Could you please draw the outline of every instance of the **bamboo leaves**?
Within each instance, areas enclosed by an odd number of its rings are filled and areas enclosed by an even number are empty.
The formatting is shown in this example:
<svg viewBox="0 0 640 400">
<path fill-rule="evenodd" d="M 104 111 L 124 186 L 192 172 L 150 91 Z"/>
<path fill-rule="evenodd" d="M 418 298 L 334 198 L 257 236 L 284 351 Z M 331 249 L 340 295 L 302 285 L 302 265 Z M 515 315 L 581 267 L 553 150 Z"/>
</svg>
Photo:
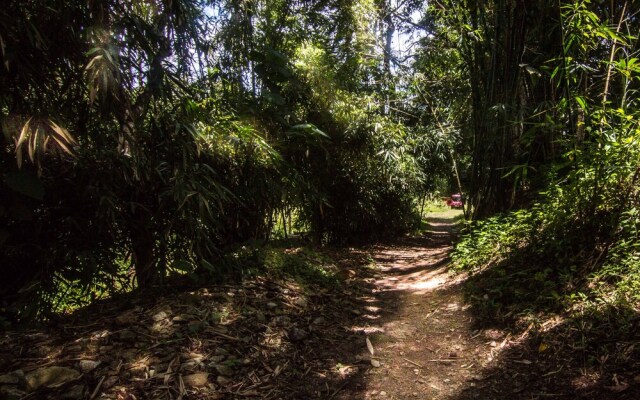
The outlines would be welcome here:
<svg viewBox="0 0 640 400">
<path fill-rule="evenodd" d="M 30 117 L 24 124 L 18 135 L 14 134 L 16 158 L 17 165 L 21 169 L 25 155 L 29 160 L 40 168 L 41 164 L 40 159 L 48 152 L 60 152 L 69 155 L 73 155 L 73 151 L 72 146 L 78 144 L 67 129 L 59 125 L 52 120 Z"/>
<path fill-rule="evenodd" d="M 112 45 L 111 46 L 95 47 L 85 54 L 91 58 L 85 68 L 89 95 L 89 103 L 92 104 L 99 98 L 106 101 L 110 96 L 117 99 L 117 89 L 119 86 L 119 67 L 117 63 L 117 53 Z"/>
</svg>

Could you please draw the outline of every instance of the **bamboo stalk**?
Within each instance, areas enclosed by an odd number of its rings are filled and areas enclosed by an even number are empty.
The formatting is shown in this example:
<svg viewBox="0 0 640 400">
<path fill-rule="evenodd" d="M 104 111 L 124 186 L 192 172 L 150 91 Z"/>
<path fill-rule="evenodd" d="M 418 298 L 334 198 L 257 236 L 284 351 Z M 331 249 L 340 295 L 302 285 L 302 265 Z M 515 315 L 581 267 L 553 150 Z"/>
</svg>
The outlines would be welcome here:
<svg viewBox="0 0 640 400">
<path fill-rule="evenodd" d="M 607 100 L 610 82 L 611 77 L 613 68 L 612 64 L 614 59 L 617 48 L 617 38 L 614 38 L 614 40 L 610 55 L 609 62 L 607 70 L 607 75 L 604 88 L 603 95 L 602 104 L 605 108 Z M 616 34 L 618 34 L 625 19 L 625 15 L 628 3 L 629 2 L 625 1 L 621 15 L 616 30 Z"/>
</svg>

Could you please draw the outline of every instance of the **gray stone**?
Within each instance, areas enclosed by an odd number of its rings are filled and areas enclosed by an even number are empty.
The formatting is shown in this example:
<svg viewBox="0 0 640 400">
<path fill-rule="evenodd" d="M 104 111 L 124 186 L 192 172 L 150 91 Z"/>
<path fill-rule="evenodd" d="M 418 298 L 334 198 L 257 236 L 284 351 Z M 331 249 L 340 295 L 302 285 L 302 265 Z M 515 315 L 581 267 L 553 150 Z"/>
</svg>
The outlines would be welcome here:
<svg viewBox="0 0 640 400">
<path fill-rule="evenodd" d="M 217 364 L 225 360 L 227 356 L 223 355 L 214 355 L 209 358 L 211 363 L 216 364 Z"/>
<path fill-rule="evenodd" d="M 119 377 L 117 376 L 112 376 L 107 378 L 106 378 L 102 386 L 103 391 L 104 390 L 107 390 L 111 388 L 116 385 L 119 381 Z"/>
<path fill-rule="evenodd" d="M 87 360 L 81 360 L 79 363 L 80 370 L 84 373 L 87 373 L 92 371 L 98 367 L 101 363 L 101 361 Z"/>
<path fill-rule="evenodd" d="M 156 322 L 158 322 L 160 321 L 168 318 L 168 313 L 164 311 L 161 311 L 157 313 L 151 318 Z"/>
<path fill-rule="evenodd" d="M 209 374 L 204 372 L 200 372 L 189 375 L 183 377 L 184 384 L 188 387 L 205 387 L 208 383 L 208 378 Z"/>
<path fill-rule="evenodd" d="M 233 382 L 229 379 L 223 376 L 218 376 L 216 380 L 217 383 L 221 386 L 227 386 Z"/>
<path fill-rule="evenodd" d="M 285 327 L 291 324 L 291 320 L 288 316 L 284 315 L 282 316 L 278 316 L 274 318 L 274 322 L 275 322 L 277 326 Z"/>
<path fill-rule="evenodd" d="M 308 304 L 307 298 L 299 297 L 294 300 L 294 304 L 299 307 L 304 308 L 306 308 Z"/>
<path fill-rule="evenodd" d="M 75 381 L 81 377 L 81 373 L 73 369 L 67 368 L 65 367 L 53 366 L 51 367 L 47 367 L 36 370 L 26 375 L 27 387 L 27 391 L 32 392 L 42 387 L 53 388 L 59 387 L 69 382 Z"/>
</svg>

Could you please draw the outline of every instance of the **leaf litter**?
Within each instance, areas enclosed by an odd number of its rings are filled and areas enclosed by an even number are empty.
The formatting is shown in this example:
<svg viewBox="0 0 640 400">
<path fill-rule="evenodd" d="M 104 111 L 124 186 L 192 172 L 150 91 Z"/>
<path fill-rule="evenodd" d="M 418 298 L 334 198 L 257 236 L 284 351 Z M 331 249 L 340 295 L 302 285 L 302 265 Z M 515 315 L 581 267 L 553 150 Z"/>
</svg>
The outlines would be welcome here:
<svg viewBox="0 0 640 400">
<path fill-rule="evenodd" d="M 157 296 L 132 296 L 128 299 L 112 299 L 92 306 L 68 317 L 68 322 L 38 329 L 9 331 L 0 337 L 0 399 L 36 398 L 41 399 L 174 399 L 259 398 L 270 399 L 293 398 L 326 398 L 344 384 L 349 375 L 358 371 L 358 367 L 350 367 L 340 373 L 335 367 L 337 363 L 357 364 L 353 349 L 365 351 L 360 334 L 345 328 L 353 323 L 352 309 L 360 307 L 347 285 L 333 287 L 302 285 L 292 279 L 259 277 L 234 285 L 218 285 Z"/>
<path fill-rule="evenodd" d="M 539 398 L 564 397 L 578 389 L 584 398 L 633 398 L 640 384 L 640 371 L 603 380 L 598 374 L 582 374 L 570 382 L 574 389 L 559 387 L 560 378 L 567 380 L 568 369 L 559 338 L 548 337 L 538 340 L 529 331 L 513 336 L 495 327 L 473 326 L 474 316 L 464 302 L 460 286 L 464 281 L 456 277 L 445 277 L 439 263 L 448 253 L 443 239 L 423 238 L 418 244 L 410 241 L 361 249 L 322 249 L 346 275 L 340 287 L 301 284 L 293 279 L 259 277 L 234 285 L 218 285 L 103 301 L 69 316 L 64 322 L 45 327 L 7 331 L 0 336 L 0 399 L 134 400 L 139 399 L 316 399 L 423 398 L 439 399 L 512 398 Z M 424 284 L 423 280 L 436 278 L 437 285 Z"/>
</svg>

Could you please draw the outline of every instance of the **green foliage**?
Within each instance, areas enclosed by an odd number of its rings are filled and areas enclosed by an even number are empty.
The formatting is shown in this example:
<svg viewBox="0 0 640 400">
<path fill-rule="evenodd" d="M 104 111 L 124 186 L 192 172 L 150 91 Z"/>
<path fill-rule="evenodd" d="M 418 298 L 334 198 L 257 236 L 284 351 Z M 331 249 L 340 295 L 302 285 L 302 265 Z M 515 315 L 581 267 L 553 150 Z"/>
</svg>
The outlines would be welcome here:
<svg viewBox="0 0 640 400">
<path fill-rule="evenodd" d="M 490 264 L 508 257 L 517 250 L 533 229 L 530 212 L 520 211 L 504 216 L 496 216 L 482 221 L 466 222 L 465 233 L 453 252 L 454 265 L 458 270 L 472 271 L 481 270 Z"/>
<path fill-rule="evenodd" d="M 10 1 L 0 11 L 0 123 L 2 127 L 0 172 L 0 296 L 12 320 L 43 316 L 121 292 L 162 285 L 167 276 L 176 274 L 218 281 L 242 275 L 245 267 L 228 259 L 241 243 L 259 243 L 305 229 L 319 242 L 350 242 L 406 233 L 417 220 L 412 199 L 427 187 L 431 157 L 438 157 L 422 126 L 390 113 L 392 99 L 405 97 L 403 90 L 396 90 L 389 53 L 378 44 L 377 22 L 383 18 L 387 33 L 407 15 L 387 16 L 388 3 L 367 0 L 327 2 L 173 0 L 169 1 Z M 322 281 L 312 270 L 287 259 L 272 261 L 287 273 Z M 396 12 L 406 14 L 420 6 L 412 0 Z"/>
<path fill-rule="evenodd" d="M 266 275 L 274 279 L 293 279 L 304 285 L 336 286 L 340 282 L 337 274 L 338 270 L 330 258 L 318 251 L 308 247 L 291 248 L 274 245 L 270 245 L 258 247 L 251 244 L 246 244 L 226 254 L 223 262 L 231 267 L 233 271 L 240 272 L 242 276 Z"/>
<path fill-rule="evenodd" d="M 340 283 L 337 273 L 337 269 L 327 257 L 309 248 L 303 248 L 288 252 L 276 248 L 266 250 L 264 256 L 264 266 L 268 274 L 278 278 L 287 277 L 293 278 L 304 284 L 310 285 L 335 286 Z"/>
<path fill-rule="evenodd" d="M 300 47 L 295 64 L 303 82 L 315 90 L 308 96 L 317 108 L 316 115 L 308 115 L 315 124 L 308 130 L 306 142 L 296 141 L 297 148 L 290 148 L 282 153 L 284 158 L 289 160 L 314 192 L 315 197 L 303 192 L 301 198 L 301 218 L 307 221 L 317 242 L 343 243 L 394 235 L 408 231 L 417 221 L 413 212 L 412 199 L 422 181 L 422 175 L 416 160 L 411 151 L 407 128 L 378 113 L 378 104 L 373 96 L 351 92 L 342 88 L 335 79 L 329 65 L 329 56 L 322 48 L 306 44 Z"/>
<path fill-rule="evenodd" d="M 617 318 L 627 322 L 637 314 L 640 301 L 637 290 L 640 284 L 638 256 L 638 229 L 640 137 L 640 114 L 637 110 L 637 87 L 639 76 L 636 66 L 637 38 L 631 33 L 637 31 L 638 21 L 631 16 L 628 2 L 606 4 L 588 1 L 551 3 L 540 1 L 531 5 L 557 16 L 542 24 L 546 36 L 559 38 L 555 43 L 547 40 L 538 29 L 530 28 L 522 40 L 539 49 L 538 56 L 525 63 L 528 75 L 519 75 L 531 89 L 533 108 L 522 107 L 520 117 L 530 125 L 521 136 L 511 136 L 488 124 L 499 136 L 489 136 L 488 140 L 511 137 L 521 145 L 508 153 L 511 163 L 502 173 L 501 180 L 483 182 L 477 189 L 494 197 L 506 181 L 512 180 L 528 190 L 533 185 L 532 176 L 537 176 L 535 186 L 540 189 L 536 196 L 526 196 L 521 209 L 470 223 L 453 253 L 454 267 L 473 273 L 468 293 L 477 310 L 491 320 L 506 320 L 543 311 L 564 312 L 576 321 L 586 315 L 604 325 Z M 461 7 L 462 15 L 476 23 L 462 28 L 473 31 L 500 28 L 482 25 L 489 9 L 500 14 L 502 4 L 489 2 L 485 7 Z M 480 35 L 467 43 L 472 51 L 504 57 L 488 36 Z M 540 144 L 550 158 L 534 160 L 533 155 Z M 491 109 L 506 113 L 513 112 L 504 104 L 491 104 Z M 491 85 L 495 84 L 478 75 L 472 84 Z M 477 62 L 477 53 L 471 52 L 468 61 Z M 481 72 L 485 66 L 481 63 L 470 66 Z M 494 205 L 506 200 L 509 195 L 502 194 Z M 504 87 L 497 86 L 496 99 Z M 504 59 L 505 65 L 518 57 Z M 535 87 L 546 87 L 545 91 L 535 91 Z M 520 156 L 527 158 L 527 162 L 518 162 Z M 512 18 L 503 14 L 498 18 Z M 518 194 L 511 192 L 511 200 Z"/>
<path fill-rule="evenodd" d="M 567 156 L 573 167 L 562 181 L 552 184 L 530 208 L 468 224 L 467 232 L 456 246 L 453 257 L 455 267 L 484 277 L 470 288 L 469 294 L 479 299 L 487 296 L 480 304 L 486 316 L 493 318 L 503 318 L 511 307 L 527 306 L 517 312 L 530 312 L 540 309 L 571 310 L 577 302 L 583 307 L 594 307 L 599 310 L 603 304 L 613 306 L 610 311 L 617 309 L 635 309 L 640 302 L 637 289 L 640 285 L 638 198 L 637 191 L 637 166 L 629 166 L 628 159 L 640 159 L 640 153 L 635 146 L 625 147 L 622 152 L 620 144 L 610 143 L 585 147 L 582 153 L 571 152 Z M 601 138 L 614 138 L 632 144 L 639 132 L 625 128 L 625 122 L 620 122 L 601 131 Z M 606 159 L 606 166 L 594 161 Z M 592 126 L 602 126 L 599 120 Z M 612 118 L 617 119 L 617 109 Z M 599 164 L 606 172 L 599 171 Z"/>
</svg>

